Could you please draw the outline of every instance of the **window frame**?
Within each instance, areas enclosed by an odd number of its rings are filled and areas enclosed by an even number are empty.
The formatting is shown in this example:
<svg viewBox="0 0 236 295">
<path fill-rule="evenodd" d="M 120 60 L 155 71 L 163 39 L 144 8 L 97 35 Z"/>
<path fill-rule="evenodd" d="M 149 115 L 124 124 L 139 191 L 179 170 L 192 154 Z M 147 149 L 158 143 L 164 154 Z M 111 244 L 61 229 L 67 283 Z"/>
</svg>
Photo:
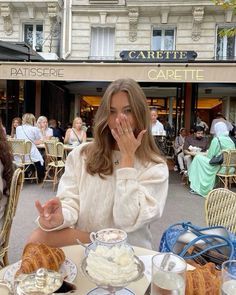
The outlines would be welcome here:
<svg viewBox="0 0 236 295">
<path fill-rule="evenodd" d="M 215 58 L 218 60 L 225 60 L 236 59 L 236 35 L 234 36 L 235 40 L 234 49 L 234 56 L 231 56 L 227 57 L 227 41 L 228 37 L 226 36 L 220 37 L 223 38 L 223 46 L 222 53 L 223 51 L 223 56 L 217 56 L 218 38 L 218 30 L 221 29 L 228 29 L 233 27 L 236 28 L 236 23 L 232 23 L 228 24 L 222 23 L 224 24 L 218 24 L 216 25 L 215 36 Z"/>
<path fill-rule="evenodd" d="M 154 25 L 152 26 L 151 35 L 151 50 L 157 50 L 159 49 L 154 49 L 153 44 L 153 38 L 154 38 L 153 34 L 155 30 L 160 30 L 162 31 L 161 36 L 161 49 L 158 50 L 169 50 L 162 47 L 162 46 L 164 43 L 164 38 L 163 31 L 165 32 L 167 30 L 173 30 L 174 34 L 173 43 L 173 49 L 170 50 L 176 50 L 176 42 L 177 26 L 175 25 Z"/>
<path fill-rule="evenodd" d="M 89 57 L 87 57 L 91 60 L 115 60 L 115 50 L 116 38 L 115 40 L 116 32 L 116 27 L 113 25 L 97 25 L 93 24 L 95 25 L 91 25 L 90 30 L 90 48 Z M 113 29 L 114 33 L 113 39 L 114 37 L 113 44 L 113 55 L 111 56 L 100 55 L 98 56 L 92 55 L 92 30 L 95 29 L 99 29 L 97 28 L 108 29 Z M 101 45 L 104 46 L 104 44 Z"/>
<path fill-rule="evenodd" d="M 25 40 L 25 26 L 28 25 L 32 25 L 33 27 L 33 42 L 32 49 L 35 50 L 36 50 L 35 47 L 37 43 L 36 42 L 36 27 L 37 25 L 41 25 L 43 30 L 42 29 L 42 34 L 43 38 L 41 39 L 43 39 L 41 51 L 38 52 L 43 52 L 44 38 L 44 34 L 45 26 L 43 22 L 44 21 L 32 21 L 32 22 L 28 20 L 26 21 L 22 21 L 22 41 L 26 43 L 28 43 Z"/>
</svg>

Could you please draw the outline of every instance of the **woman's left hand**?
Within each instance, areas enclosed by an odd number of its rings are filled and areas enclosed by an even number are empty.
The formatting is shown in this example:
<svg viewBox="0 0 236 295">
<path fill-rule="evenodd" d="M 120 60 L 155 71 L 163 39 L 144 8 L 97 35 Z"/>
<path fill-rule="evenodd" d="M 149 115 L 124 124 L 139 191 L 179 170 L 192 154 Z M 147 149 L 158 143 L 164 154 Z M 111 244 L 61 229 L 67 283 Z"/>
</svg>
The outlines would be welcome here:
<svg viewBox="0 0 236 295">
<path fill-rule="evenodd" d="M 133 130 L 128 119 L 126 115 L 122 114 L 116 119 L 116 129 L 111 130 L 112 134 L 116 141 L 118 146 L 121 153 L 121 158 L 120 167 L 133 167 L 135 153 L 138 148 L 141 144 L 144 133 L 145 134 L 146 130 L 144 130 L 140 131 L 136 138 L 134 134 Z"/>
</svg>

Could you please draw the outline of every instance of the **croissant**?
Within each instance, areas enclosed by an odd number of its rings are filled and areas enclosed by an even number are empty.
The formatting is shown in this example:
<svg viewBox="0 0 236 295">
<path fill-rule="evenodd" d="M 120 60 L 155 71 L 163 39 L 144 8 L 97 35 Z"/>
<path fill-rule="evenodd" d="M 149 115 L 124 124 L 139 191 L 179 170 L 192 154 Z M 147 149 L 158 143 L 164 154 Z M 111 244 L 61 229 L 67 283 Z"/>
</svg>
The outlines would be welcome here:
<svg viewBox="0 0 236 295">
<path fill-rule="evenodd" d="M 59 248 L 53 248 L 48 246 L 44 244 L 30 243 L 28 243 L 25 247 L 23 251 L 22 260 L 21 265 L 19 270 L 17 271 L 16 276 L 22 273 L 26 274 L 34 272 L 38 269 L 41 268 L 45 268 L 51 270 L 58 271 L 61 265 L 64 261 L 65 259 L 65 255 L 63 251 Z"/>
<path fill-rule="evenodd" d="M 208 263 L 203 266 L 199 266 L 198 264 L 194 270 L 188 271 L 187 270 L 186 283 L 186 288 L 185 295 L 220 295 L 220 271 L 215 270 L 215 265 L 212 263 Z"/>
</svg>

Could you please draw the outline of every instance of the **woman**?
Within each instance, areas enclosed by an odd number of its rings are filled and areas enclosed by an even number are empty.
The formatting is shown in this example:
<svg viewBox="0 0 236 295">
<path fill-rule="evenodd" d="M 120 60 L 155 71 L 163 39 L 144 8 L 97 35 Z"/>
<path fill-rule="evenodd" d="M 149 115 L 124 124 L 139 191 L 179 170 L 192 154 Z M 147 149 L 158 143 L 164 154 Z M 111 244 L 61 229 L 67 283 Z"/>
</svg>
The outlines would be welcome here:
<svg viewBox="0 0 236 295">
<path fill-rule="evenodd" d="M 67 129 L 65 136 L 64 143 L 67 144 L 78 145 L 86 141 L 87 138 L 86 133 L 82 127 L 83 127 L 83 123 L 81 118 L 80 117 L 76 117 L 73 121 L 73 123 L 72 128 Z"/>
<path fill-rule="evenodd" d="M 3 220 L 3 216 L 5 211 L 6 203 L 7 205 L 7 200 L 9 196 L 11 181 L 13 173 L 13 156 L 7 141 L 5 133 L 1 123 L 0 124 L 0 176 L 0 231 L 2 230 Z"/>
<path fill-rule="evenodd" d="M 185 128 L 181 128 L 179 132 L 179 137 L 178 135 L 175 139 L 174 146 L 175 156 L 177 159 L 178 165 L 180 169 L 180 174 L 186 173 L 185 172 L 184 159 L 184 155 L 183 148 L 186 136 L 186 130 Z"/>
<path fill-rule="evenodd" d="M 16 138 L 16 128 L 22 124 L 22 119 L 19 117 L 15 117 L 14 119 L 13 117 L 11 128 L 11 138 Z"/>
<path fill-rule="evenodd" d="M 120 228 L 128 232 L 128 240 L 131 244 L 148 248 L 152 248 L 152 238 L 149 224 L 161 216 L 166 202 L 168 186 L 168 169 L 165 161 L 161 158 L 150 131 L 150 115 L 144 93 L 137 83 L 130 79 L 120 79 L 110 84 L 104 95 L 95 117 L 94 136 L 94 141 L 81 145 L 73 150 L 68 156 L 64 174 L 61 179 L 58 190 L 57 197 L 47 202 L 42 206 L 37 200 L 36 205 L 39 212 L 38 224 L 40 228 L 31 235 L 30 242 L 44 242 L 52 246 L 62 246 L 76 243 L 76 237 L 85 242 L 89 242 L 89 232 L 111 227 Z"/>
<path fill-rule="evenodd" d="M 200 154 L 195 156 L 189 168 L 189 178 L 191 191 L 190 192 L 194 194 L 198 194 L 204 197 L 214 188 L 215 184 L 216 174 L 219 170 L 220 166 L 218 165 L 214 166 L 208 163 L 213 156 L 220 154 L 221 150 L 227 150 L 234 149 L 235 147 L 233 142 L 229 136 L 229 132 L 226 124 L 222 122 L 219 122 L 214 125 L 216 135 L 211 142 L 207 155 L 202 155 Z"/>
<path fill-rule="evenodd" d="M 36 120 L 34 115 L 30 113 L 27 113 L 23 115 L 22 120 L 22 125 L 17 127 L 16 130 L 16 138 L 19 139 L 24 139 L 32 142 L 32 145 L 30 154 L 31 158 L 35 165 L 37 170 L 39 183 L 43 180 L 44 174 L 44 162 L 43 158 L 38 149 L 36 145 L 42 143 L 41 137 L 39 131 L 37 127 L 35 127 Z"/>
<path fill-rule="evenodd" d="M 37 121 L 37 126 L 39 130 L 40 138 L 43 141 L 51 139 L 51 138 L 53 135 L 53 130 L 50 128 L 48 128 L 48 121 L 46 117 L 44 116 L 40 116 Z"/>
<path fill-rule="evenodd" d="M 236 127 L 234 126 L 230 133 L 230 137 L 234 143 L 235 145 L 235 149 L 236 147 Z"/>
</svg>

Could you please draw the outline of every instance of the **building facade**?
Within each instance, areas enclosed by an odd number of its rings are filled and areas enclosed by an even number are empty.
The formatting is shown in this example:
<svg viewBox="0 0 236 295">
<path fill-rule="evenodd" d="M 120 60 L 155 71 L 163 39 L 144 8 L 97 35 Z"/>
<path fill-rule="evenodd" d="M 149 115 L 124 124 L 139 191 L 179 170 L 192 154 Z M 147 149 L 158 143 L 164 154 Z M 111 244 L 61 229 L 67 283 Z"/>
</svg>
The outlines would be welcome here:
<svg viewBox="0 0 236 295">
<path fill-rule="evenodd" d="M 55 117 L 64 123 L 70 120 L 79 113 L 90 122 L 108 82 L 120 77 L 131 77 L 139 82 L 148 98 L 149 105 L 157 107 L 163 119 L 174 125 L 176 130 L 183 125 L 190 129 L 199 114 L 209 124 L 218 111 L 222 111 L 231 122 L 236 123 L 236 69 L 235 65 L 236 47 L 235 37 L 220 36 L 219 33 L 222 29 L 236 26 L 236 19 L 233 10 L 224 10 L 211 1 L 159 0 L 75 0 L 53 1 L 6 1 L 0 0 L 0 40 L 6 41 L 25 42 L 40 54 L 47 62 L 38 63 L 23 61 L 15 64 L 10 61 L 3 61 L 0 66 L 0 87 L 1 115 L 8 122 L 18 111 L 29 111 L 51 117 Z M 12 101 L 16 102 L 17 98 L 23 107 L 12 112 L 9 108 Z M 195 52 L 197 56 L 191 59 L 187 58 L 189 52 Z M 13 84 L 16 89 L 12 94 Z M 53 102 L 53 109 L 49 104 Z"/>
</svg>

